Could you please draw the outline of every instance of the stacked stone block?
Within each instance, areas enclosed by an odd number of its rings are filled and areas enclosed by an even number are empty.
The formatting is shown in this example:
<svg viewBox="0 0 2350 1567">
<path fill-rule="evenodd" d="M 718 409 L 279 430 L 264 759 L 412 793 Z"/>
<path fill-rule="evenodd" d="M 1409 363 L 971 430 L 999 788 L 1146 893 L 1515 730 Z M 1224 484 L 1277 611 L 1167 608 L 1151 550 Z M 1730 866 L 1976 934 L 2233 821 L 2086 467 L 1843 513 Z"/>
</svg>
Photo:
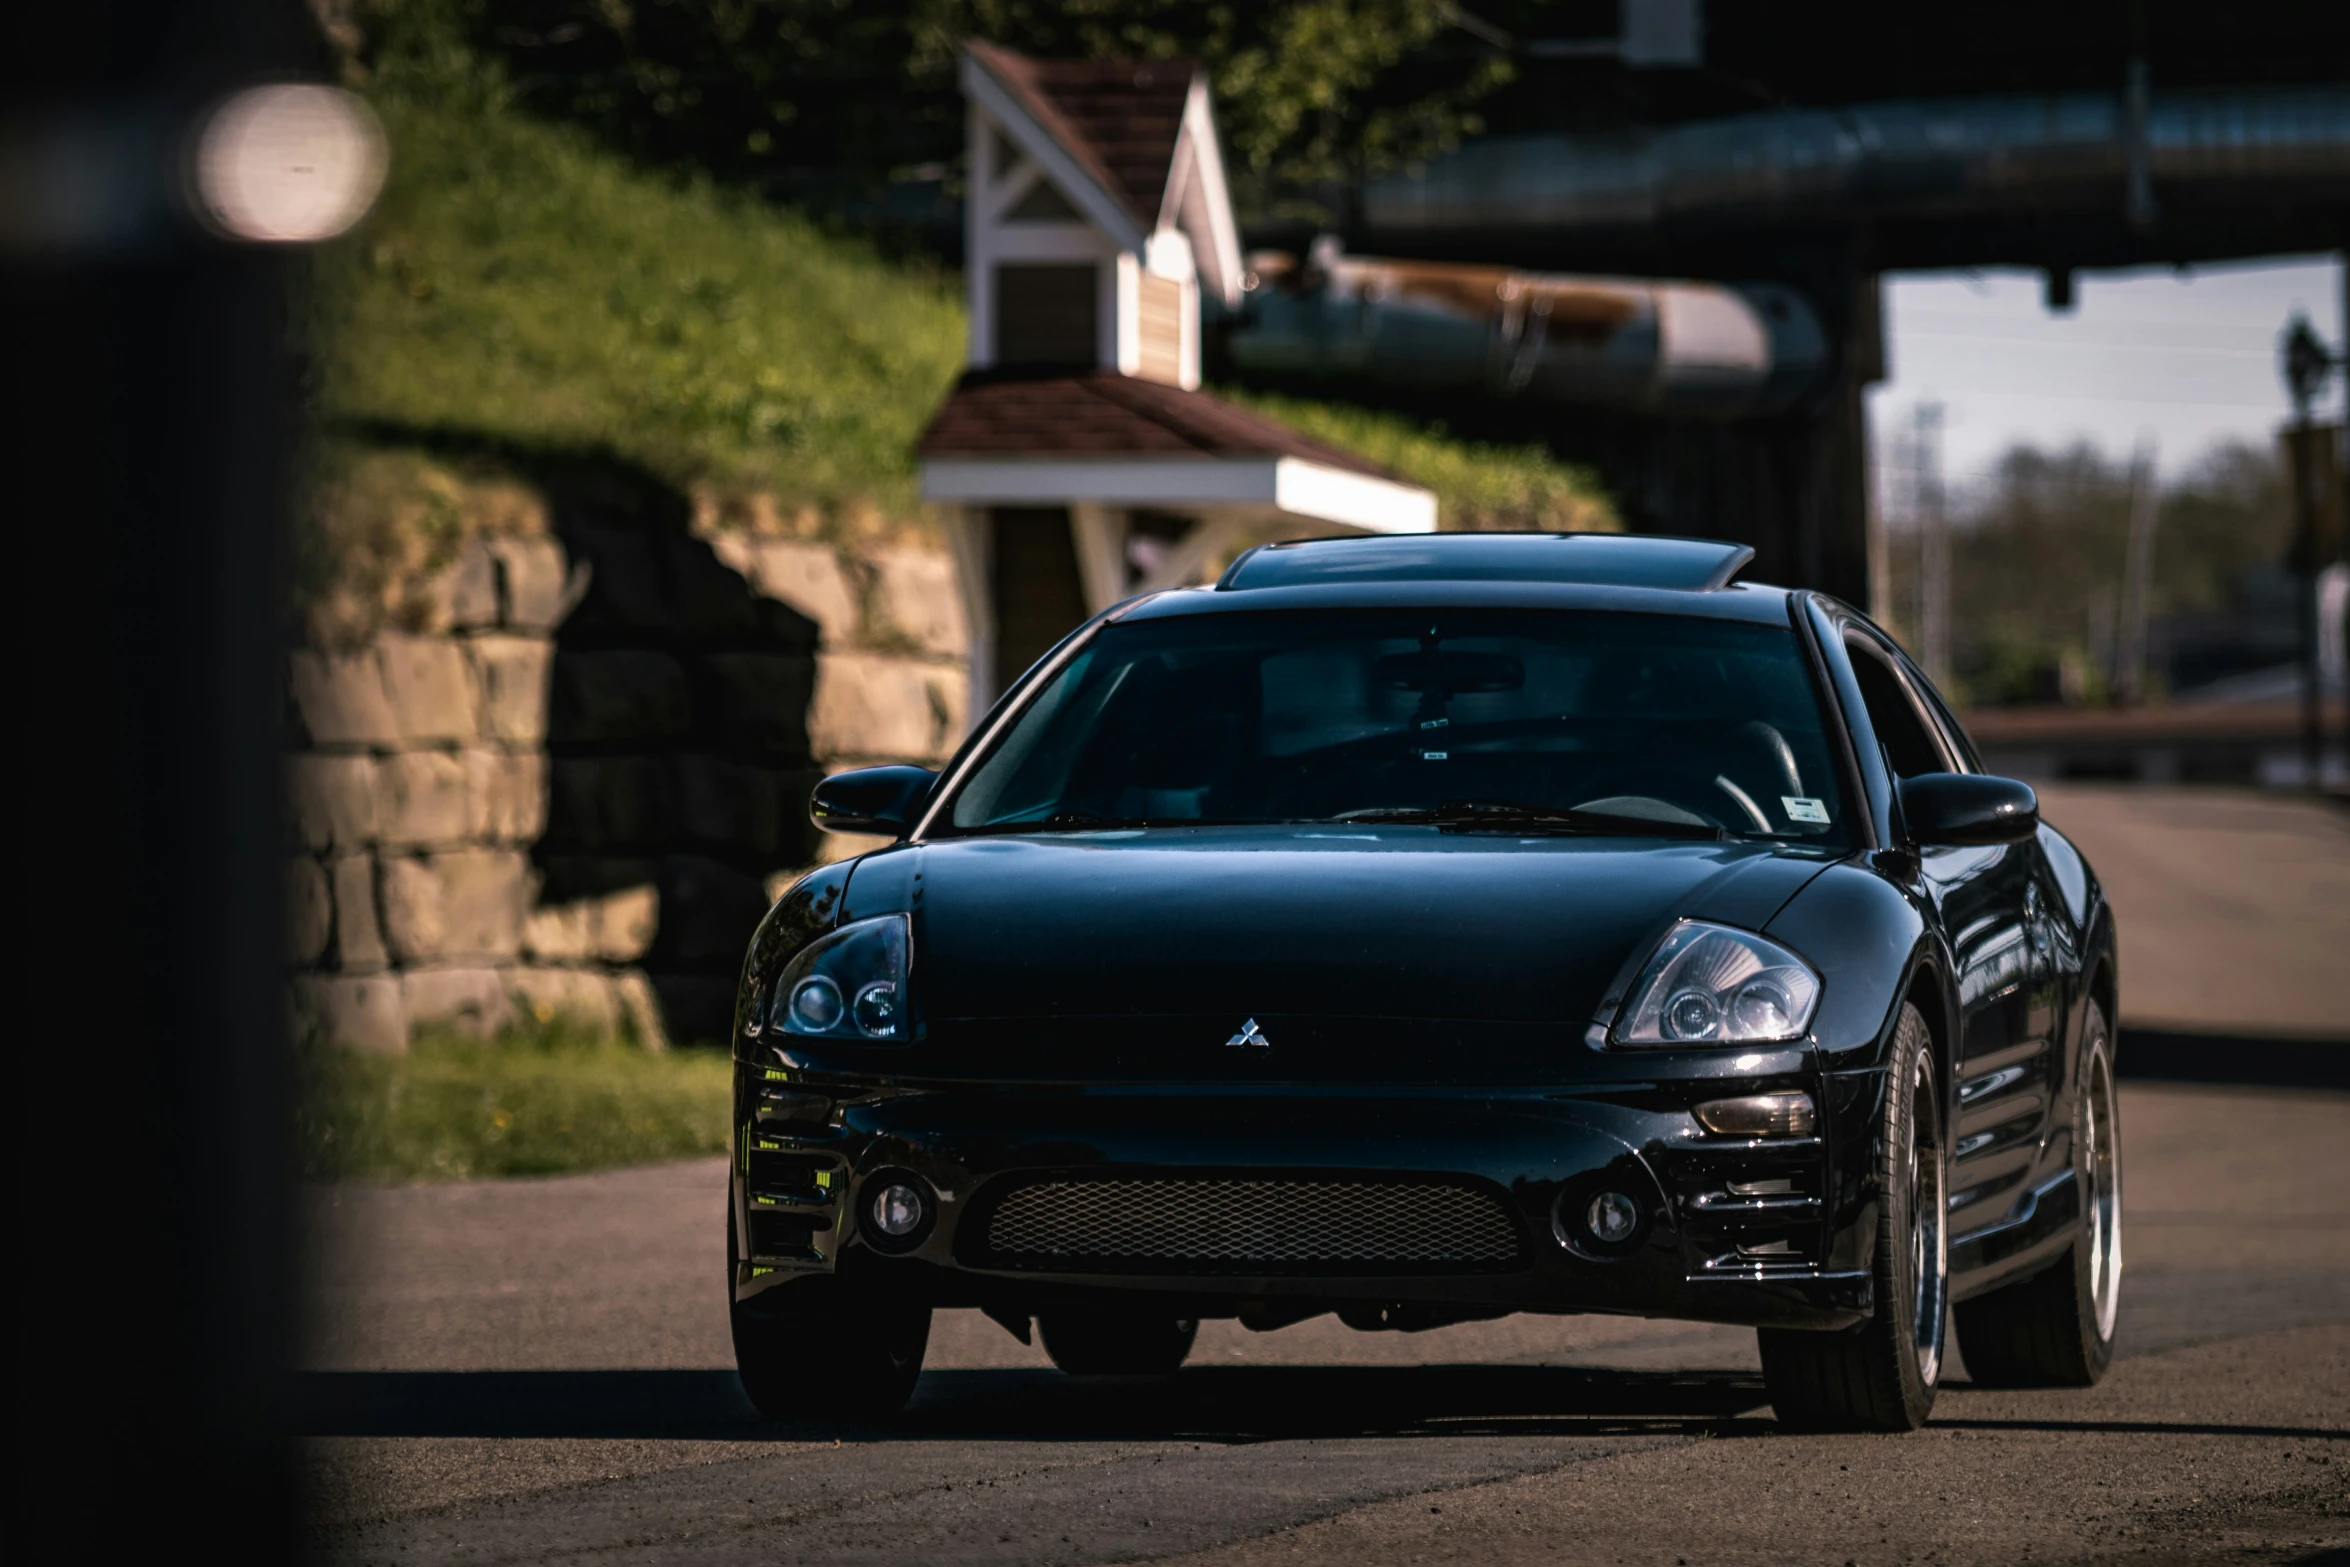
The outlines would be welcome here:
<svg viewBox="0 0 2350 1567">
<path fill-rule="evenodd" d="M 776 890 L 823 851 L 806 820 L 806 791 L 823 770 L 870 761 L 938 761 L 960 741 L 966 721 L 961 604 L 946 557 L 909 546 L 848 553 L 814 540 L 723 535 L 708 540 L 623 517 L 558 518 L 555 538 L 479 539 L 428 586 L 429 624 L 350 650 L 294 653 L 289 682 L 300 748 L 288 758 L 287 780 L 298 843 L 286 873 L 292 996 L 304 1026 L 352 1047 L 397 1051 L 422 1022 L 493 1033 L 523 1009 L 658 1041 L 715 1039 L 728 1025 L 744 942 Z"/>
<path fill-rule="evenodd" d="M 518 1004 L 610 1031 L 627 1018 L 655 1040 L 659 1018 L 644 978 L 628 967 L 646 947 L 654 919 L 649 888 L 612 899 L 614 912 L 582 911 L 572 922 L 611 927 L 600 944 L 544 939 L 532 847 L 545 831 L 547 800 L 547 690 L 554 663 L 553 633 L 574 583 L 563 549 L 551 539 L 478 540 L 431 585 L 432 616 L 424 632 L 385 634 L 358 650 L 297 649 L 288 674 L 296 731 L 305 746 L 287 757 L 287 786 L 298 851 L 288 865 L 289 961 L 298 969 L 292 995 L 301 1023 L 347 1045 L 387 1051 L 404 1048 L 414 1022 L 446 1022 L 488 1034 L 512 1019 Z"/>
</svg>

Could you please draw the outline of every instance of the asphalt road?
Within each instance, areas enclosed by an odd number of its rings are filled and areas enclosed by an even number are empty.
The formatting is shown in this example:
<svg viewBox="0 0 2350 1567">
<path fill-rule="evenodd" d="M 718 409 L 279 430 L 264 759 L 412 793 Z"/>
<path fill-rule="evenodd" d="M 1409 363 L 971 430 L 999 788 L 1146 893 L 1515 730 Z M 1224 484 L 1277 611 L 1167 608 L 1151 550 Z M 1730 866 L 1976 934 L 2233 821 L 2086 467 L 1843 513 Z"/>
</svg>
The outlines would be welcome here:
<svg viewBox="0 0 2350 1567">
<path fill-rule="evenodd" d="M 2041 784 L 2042 816 L 2072 837 L 2093 865 L 2119 915 L 2123 1024 L 2222 1035 L 2350 1040 L 2350 825 L 2350 810 L 2304 797 L 2237 790 L 2077 784 Z"/>
<path fill-rule="evenodd" d="M 1748 1332 L 1624 1319 L 1522 1317 L 1419 1334 L 1356 1335 L 1328 1318 L 1263 1335 L 1207 1323 L 1190 1366 L 1170 1384 L 1070 1380 L 976 1313 L 941 1313 L 926 1376 L 905 1419 L 881 1431 L 767 1427 L 744 1406 L 729 1369 L 721 1282 L 723 1165 L 714 1161 L 553 1180 L 314 1192 L 309 1210 L 318 1309 L 303 1382 L 317 1543 L 331 1559 L 998 1563 L 1783 1562 L 2350 1561 L 2350 1095 L 2319 1090 L 2126 1082 L 2123 1096 L 2128 1265 L 2117 1363 L 2099 1389 L 1979 1392 L 1954 1365 L 1928 1430 L 1903 1438 L 1784 1436 L 1773 1422 Z M 2307 893 L 2350 862 L 2341 820 L 2236 800 L 2049 791 L 2050 816 L 2112 838 L 2089 849 L 2124 910 L 2125 1056 L 2133 972 L 2148 974 L 2158 1027 L 2341 1038 L 2350 902 Z M 2146 834 L 2174 829 L 2188 846 L 2170 863 Z"/>
</svg>

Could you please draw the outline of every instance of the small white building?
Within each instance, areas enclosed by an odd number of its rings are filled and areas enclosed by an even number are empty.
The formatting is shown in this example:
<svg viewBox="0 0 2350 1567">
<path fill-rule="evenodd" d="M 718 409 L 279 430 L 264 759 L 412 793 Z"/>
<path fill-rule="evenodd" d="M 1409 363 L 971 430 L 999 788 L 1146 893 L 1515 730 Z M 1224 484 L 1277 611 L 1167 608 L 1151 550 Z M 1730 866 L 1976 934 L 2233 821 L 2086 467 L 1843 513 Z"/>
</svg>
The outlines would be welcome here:
<svg viewBox="0 0 2350 1567">
<path fill-rule="evenodd" d="M 1426 531 L 1436 525 L 1435 497 L 1366 461 L 1199 391 L 1202 291 L 1237 308 L 1243 271 L 1204 72 L 1185 62 L 1038 61 L 977 42 L 965 50 L 960 77 L 968 105 L 968 368 L 919 441 L 922 495 L 946 512 L 971 625 L 974 712 L 1086 616 L 1135 593 L 1197 581 L 1242 530 L 1287 536 Z"/>
</svg>

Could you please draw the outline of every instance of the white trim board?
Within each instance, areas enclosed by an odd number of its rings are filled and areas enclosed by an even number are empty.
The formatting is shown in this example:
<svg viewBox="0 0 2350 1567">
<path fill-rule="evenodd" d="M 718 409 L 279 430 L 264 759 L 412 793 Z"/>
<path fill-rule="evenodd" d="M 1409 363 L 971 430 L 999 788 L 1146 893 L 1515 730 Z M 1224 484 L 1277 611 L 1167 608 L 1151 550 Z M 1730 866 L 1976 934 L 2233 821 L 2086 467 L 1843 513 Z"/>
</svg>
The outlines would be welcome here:
<svg viewBox="0 0 2350 1567">
<path fill-rule="evenodd" d="M 1436 498 L 1426 489 L 1293 457 L 1137 458 L 1103 457 L 939 458 L 921 463 L 921 494 L 927 501 L 988 505 L 1094 504 L 1177 508 L 1238 505 L 1263 507 L 1282 515 L 1368 532 L 1401 533 L 1433 531 L 1437 518 Z"/>
<path fill-rule="evenodd" d="M 1197 264 L 1206 287 L 1231 308 L 1239 305 L 1243 262 L 1206 79 L 1196 75 L 1187 98 L 1176 156 L 1159 225 L 1190 229 Z"/>
<path fill-rule="evenodd" d="M 1121 248 L 1140 254 L 1148 238 L 1119 195 L 1105 190 L 976 58 L 965 54 L 960 68 L 961 84 L 968 101 L 973 104 L 1090 219 Z"/>
</svg>

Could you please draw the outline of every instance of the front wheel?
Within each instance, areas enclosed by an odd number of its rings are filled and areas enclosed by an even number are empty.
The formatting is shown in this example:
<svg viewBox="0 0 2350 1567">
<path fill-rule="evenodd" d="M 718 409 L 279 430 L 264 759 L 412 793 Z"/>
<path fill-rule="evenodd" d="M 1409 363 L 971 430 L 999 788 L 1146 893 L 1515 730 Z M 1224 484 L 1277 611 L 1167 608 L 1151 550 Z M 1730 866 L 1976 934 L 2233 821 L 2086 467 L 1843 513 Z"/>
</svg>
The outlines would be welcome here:
<svg viewBox="0 0 2350 1567">
<path fill-rule="evenodd" d="M 1767 1328 L 1757 1330 L 1765 1380 L 1780 1422 L 1791 1429 L 1902 1432 L 1920 1428 L 1932 1407 L 1940 1373 L 1947 1311 L 1946 1147 L 1942 1099 L 1927 1026 L 1915 1007 L 1905 1002 L 1898 1017 L 1888 1070 L 1876 1157 L 1879 1213 L 1873 1273 L 1875 1308 L 1871 1320 L 1851 1329 L 1827 1333 Z"/>
<path fill-rule="evenodd" d="M 818 1276 L 782 1284 L 748 1302 L 735 1302 L 731 1308 L 732 1337 L 741 1384 L 753 1405 L 769 1420 L 869 1421 L 887 1418 L 903 1408 L 919 1379 L 931 1324 L 930 1306 L 890 1299 L 840 1276 Z M 731 1295 L 738 1256 L 731 1213 L 728 1226 L 728 1282 Z"/>
<path fill-rule="evenodd" d="M 1190 1353 L 1197 1333 L 1197 1321 L 1147 1312 L 1095 1309 L 1043 1313 L 1038 1320 L 1044 1347 L 1057 1368 L 1070 1375 L 1172 1376 Z"/>
<path fill-rule="evenodd" d="M 2121 1271 L 2120 1148 L 2111 1038 L 2101 1007 L 2091 1001 L 2085 1023 L 2072 1132 L 2074 1177 L 2081 1194 L 2081 1224 L 2067 1255 L 2051 1268 L 1956 1306 L 1954 1314 L 1969 1374 L 1977 1384 L 1989 1387 L 2090 1386 L 2100 1380 L 2112 1357 Z"/>
</svg>

